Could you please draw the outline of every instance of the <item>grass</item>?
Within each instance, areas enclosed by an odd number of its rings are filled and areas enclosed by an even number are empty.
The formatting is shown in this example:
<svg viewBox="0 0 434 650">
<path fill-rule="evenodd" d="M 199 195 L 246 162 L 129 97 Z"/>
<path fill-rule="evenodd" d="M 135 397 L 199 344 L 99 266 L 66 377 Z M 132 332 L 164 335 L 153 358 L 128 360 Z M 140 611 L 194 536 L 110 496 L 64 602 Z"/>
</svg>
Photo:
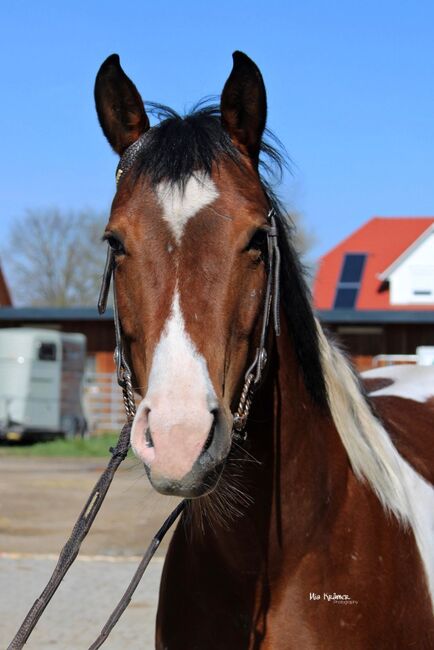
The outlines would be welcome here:
<svg viewBox="0 0 434 650">
<path fill-rule="evenodd" d="M 78 438 L 70 440 L 57 439 L 53 441 L 41 442 L 30 444 L 0 444 L 0 457 L 10 456 L 33 457 L 109 457 L 109 448 L 116 445 L 118 434 L 110 433 L 100 435 L 84 439 Z"/>
</svg>

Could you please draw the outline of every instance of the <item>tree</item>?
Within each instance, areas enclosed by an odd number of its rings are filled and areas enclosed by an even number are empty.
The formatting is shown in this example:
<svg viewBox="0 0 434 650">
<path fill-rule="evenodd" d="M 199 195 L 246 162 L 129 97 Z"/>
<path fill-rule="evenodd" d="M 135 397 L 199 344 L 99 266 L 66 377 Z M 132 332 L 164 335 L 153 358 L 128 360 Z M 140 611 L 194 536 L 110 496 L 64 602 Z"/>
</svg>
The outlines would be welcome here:
<svg viewBox="0 0 434 650">
<path fill-rule="evenodd" d="M 294 229 L 293 234 L 294 247 L 304 262 L 309 263 L 305 261 L 309 256 L 311 249 L 316 244 L 316 237 L 312 229 L 307 228 L 303 213 L 296 209 L 290 209 L 288 212 L 290 222 L 292 223 Z"/>
<path fill-rule="evenodd" d="M 7 276 L 13 298 L 15 304 L 39 306 L 83 306 L 96 304 L 106 252 L 106 248 L 101 239 L 107 219 L 107 215 L 91 211 L 83 212 L 62 212 L 56 208 L 40 211 L 29 210 L 23 217 L 15 222 L 11 229 L 7 248 L 3 256 L 7 271 Z"/>
<path fill-rule="evenodd" d="M 106 253 L 106 248 L 101 239 L 107 219 L 107 214 L 90 211 L 84 212 L 62 212 L 56 208 L 40 211 L 30 210 L 12 226 L 7 247 L 3 254 L 8 282 L 15 305 L 52 306 L 60 307 L 96 305 Z M 302 214 L 296 210 L 290 210 L 290 220 L 294 226 L 293 235 L 295 247 L 307 267 L 308 276 L 312 274 L 308 256 L 315 239 L 311 231 L 306 229 Z"/>
<path fill-rule="evenodd" d="M 303 213 L 296 209 L 290 208 L 287 213 L 293 228 L 292 233 L 292 238 L 294 245 L 296 251 L 300 257 L 308 286 L 312 287 L 316 270 L 317 263 L 311 258 L 312 249 L 318 241 L 314 231 L 306 225 L 306 221 Z"/>
</svg>

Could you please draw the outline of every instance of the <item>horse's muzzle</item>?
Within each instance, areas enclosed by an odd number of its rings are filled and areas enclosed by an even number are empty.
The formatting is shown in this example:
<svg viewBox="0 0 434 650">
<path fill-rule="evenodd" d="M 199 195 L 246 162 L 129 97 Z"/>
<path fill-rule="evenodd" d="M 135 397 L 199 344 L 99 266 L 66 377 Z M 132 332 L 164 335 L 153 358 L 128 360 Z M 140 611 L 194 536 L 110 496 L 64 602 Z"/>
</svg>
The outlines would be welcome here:
<svg viewBox="0 0 434 650">
<path fill-rule="evenodd" d="M 131 431 L 131 443 L 135 454 L 144 464 L 151 483 L 156 490 L 164 494 L 176 495 L 189 498 L 199 497 L 211 491 L 215 486 L 221 473 L 225 459 L 229 451 L 231 442 L 230 438 L 231 426 L 219 409 L 205 410 L 193 409 L 187 412 L 185 406 L 181 411 L 171 410 L 169 419 L 164 419 L 157 409 L 149 408 L 144 399 L 138 410 Z"/>
</svg>

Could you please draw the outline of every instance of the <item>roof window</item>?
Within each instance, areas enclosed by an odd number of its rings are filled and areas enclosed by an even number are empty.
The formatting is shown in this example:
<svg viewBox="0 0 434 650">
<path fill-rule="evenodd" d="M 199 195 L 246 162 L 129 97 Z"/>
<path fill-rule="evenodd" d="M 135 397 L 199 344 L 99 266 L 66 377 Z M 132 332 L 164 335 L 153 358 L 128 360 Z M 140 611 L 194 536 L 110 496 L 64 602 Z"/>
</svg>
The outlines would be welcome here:
<svg viewBox="0 0 434 650">
<path fill-rule="evenodd" d="M 345 254 L 340 277 L 337 288 L 334 305 L 334 309 L 353 309 L 355 306 L 360 287 L 366 258 L 366 254 L 354 253 Z"/>
</svg>

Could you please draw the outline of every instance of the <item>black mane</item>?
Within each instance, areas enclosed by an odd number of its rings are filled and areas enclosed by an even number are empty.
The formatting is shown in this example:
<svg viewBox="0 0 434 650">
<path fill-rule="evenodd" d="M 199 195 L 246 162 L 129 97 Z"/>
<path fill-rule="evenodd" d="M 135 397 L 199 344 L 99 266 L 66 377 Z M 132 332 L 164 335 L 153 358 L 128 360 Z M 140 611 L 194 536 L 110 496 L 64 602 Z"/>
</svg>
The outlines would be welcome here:
<svg viewBox="0 0 434 650">
<path fill-rule="evenodd" d="M 240 154 L 221 125 L 219 108 L 214 105 L 206 105 L 202 102 L 194 107 L 187 115 L 181 116 L 171 109 L 160 104 L 146 103 L 146 109 L 161 121 L 146 133 L 145 145 L 141 150 L 134 168 L 136 177 L 145 173 L 154 186 L 164 180 L 183 185 L 196 170 L 211 173 L 212 165 L 225 157 L 242 165 Z M 305 280 L 304 270 L 294 246 L 293 239 L 294 226 L 289 216 L 283 209 L 271 186 L 270 180 L 277 172 L 280 179 L 285 162 L 280 151 L 281 145 L 271 132 L 267 131 L 261 146 L 260 168 L 266 173 L 261 173 L 261 181 L 268 197 L 276 212 L 279 235 L 279 246 L 282 258 L 281 271 L 281 300 L 287 316 L 288 326 L 307 389 L 315 402 L 322 407 L 327 406 L 327 395 L 320 357 L 317 331 L 311 303 L 311 295 Z M 270 143 L 270 138 L 277 142 L 277 147 Z"/>
</svg>

